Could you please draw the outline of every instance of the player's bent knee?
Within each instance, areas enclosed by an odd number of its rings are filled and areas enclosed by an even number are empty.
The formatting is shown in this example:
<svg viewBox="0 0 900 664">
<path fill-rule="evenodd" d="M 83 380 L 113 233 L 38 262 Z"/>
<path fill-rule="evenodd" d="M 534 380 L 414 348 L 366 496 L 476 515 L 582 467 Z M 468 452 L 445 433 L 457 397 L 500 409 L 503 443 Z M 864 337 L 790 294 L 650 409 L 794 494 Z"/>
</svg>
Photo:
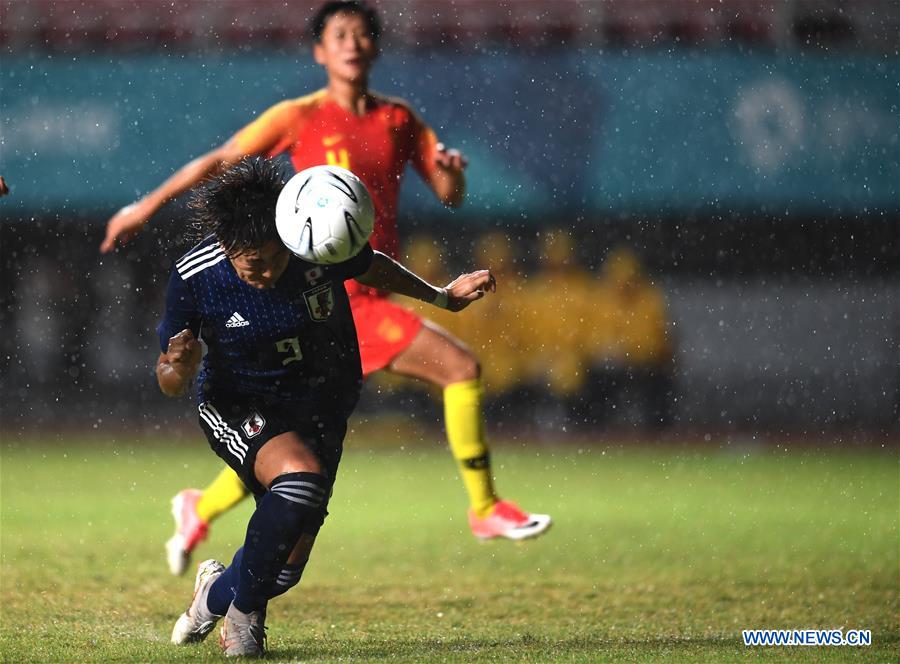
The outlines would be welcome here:
<svg viewBox="0 0 900 664">
<path fill-rule="evenodd" d="M 257 453 L 254 465 L 254 472 L 259 482 L 264 485 L 269 485 L 281 475 L 303 472 L 317 474 L 322 474 L 321 464 L 317 456 L 304 442 L 296 432 L 289 431 L 273 437 L 262 445 Z"/>
<path fill-rule="evenodd" d="M 452 366 L 448 366 L 448 384 L 479 379 L 481 375 L 481 366 L 478 358 L 469 352 L 463 351 L 453 364 Z"/>
<path fill-rule="evenodd" d="M 478 379 L 481 373 L 481 367 L 478 358 L 465 346 L 455 346 L 446 347 L 437 359 L 439 365 L 441 369 L 441 382 L 445 388 L 449 384 Z"/>
<path fill-rule="evenodd" d="M 281 460 L 278 473 L 273 482 L 283 475 L 303 473 L 322 475 L 322 470 L 320 464 L 313 458 L 309 458 L 297 459 L 290 458 Z"/>
</svg>

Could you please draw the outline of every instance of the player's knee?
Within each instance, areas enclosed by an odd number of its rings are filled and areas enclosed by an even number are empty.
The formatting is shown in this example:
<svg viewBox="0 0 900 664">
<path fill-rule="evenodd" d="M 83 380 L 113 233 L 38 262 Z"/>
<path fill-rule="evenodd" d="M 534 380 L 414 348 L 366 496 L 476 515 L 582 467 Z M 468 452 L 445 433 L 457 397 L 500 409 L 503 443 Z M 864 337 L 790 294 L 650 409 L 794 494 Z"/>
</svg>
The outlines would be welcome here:
<svg viewBox="0 0 900 664">
<path fill-rule="evenodd" d="M 299 455 L 289 455 L 281 460 L 279 468 L 278 476 L 289 474 L 293 474 L 304 473 L 322 475 L 322 470 L 321 465 L 315 455 L 311 454 L 301 454 Z"/>
<path fill-rule="evenodd" d="M 478 379 L 481 375 L 481 366 L 477 357 L 469 351 L 460 349 L 451 360 L 445 364 L 446 374 L 446 385 L 450 384 Z"/>
</svg>

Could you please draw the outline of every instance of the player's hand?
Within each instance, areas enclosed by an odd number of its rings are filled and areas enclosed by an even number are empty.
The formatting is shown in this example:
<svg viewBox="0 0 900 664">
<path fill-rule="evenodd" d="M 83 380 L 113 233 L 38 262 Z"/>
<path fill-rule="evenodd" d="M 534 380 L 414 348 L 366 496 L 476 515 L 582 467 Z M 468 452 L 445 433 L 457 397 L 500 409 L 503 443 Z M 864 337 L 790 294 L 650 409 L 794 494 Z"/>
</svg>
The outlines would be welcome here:
<svg viewBox="0 0 900 664">
<path fill-rule="evenodd" d="M 117 240 L 120 244 L 125 244 L 143 229 L 153 212 L 144 199 L 121 208 L 108 222 L 104 239 L 100 246 L 101 253 L 108 253 L 116 247 Z"/>
<path fill-rule="evenodd" d="M 447 309 L 451 311 L 459 311 L 467 307 L 470 303 L 482 298 L 486 292 L 496 292 L 496 280 L 489 270 L 478 270 L 478 271 L 461 275 L 444 288 L 448 298 Z"/>
<path fill-rule="evenodd" d="M 3 196 L 8 194 L 9 193 L 9 189 L 3 177 L 1 175 L 0 177 L 0 196 Z"/>
<path fill-rule="evenodd" d="M 441 169 L 453 171 L 462 171 L 467 166 L 468 162 L 467 158 L 457 149 L 449 149 L 442 143 L 436 144 L 435 163 Z"/>
<path fill-rule="evenodd" d="M 173 370 L 183 376 L 191 375 L 199 363 L 202 355 L 202 347 L 200 343 L 194 336 L 190 329 L 185 329 L 169 339 L 166 355 L 166 359 Z"/>
</svg>

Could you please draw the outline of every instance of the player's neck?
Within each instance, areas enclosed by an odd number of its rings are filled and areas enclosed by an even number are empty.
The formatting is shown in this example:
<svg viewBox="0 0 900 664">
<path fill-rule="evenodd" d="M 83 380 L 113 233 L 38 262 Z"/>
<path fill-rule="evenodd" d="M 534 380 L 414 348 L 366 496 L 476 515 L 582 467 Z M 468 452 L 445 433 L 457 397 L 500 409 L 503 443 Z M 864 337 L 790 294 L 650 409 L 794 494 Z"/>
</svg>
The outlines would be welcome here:
<svg viewBox="0 0 900 664">
<path fill-rule="evenodd" d="M 349 113 L 356 115 L 362 115 L 366 112 L 369 94 L 367 81 L 355 82 L 341 80 L 331 79 L 328 85 L 328 94 L 335 102 L 339 106 Z"/>
</svg>

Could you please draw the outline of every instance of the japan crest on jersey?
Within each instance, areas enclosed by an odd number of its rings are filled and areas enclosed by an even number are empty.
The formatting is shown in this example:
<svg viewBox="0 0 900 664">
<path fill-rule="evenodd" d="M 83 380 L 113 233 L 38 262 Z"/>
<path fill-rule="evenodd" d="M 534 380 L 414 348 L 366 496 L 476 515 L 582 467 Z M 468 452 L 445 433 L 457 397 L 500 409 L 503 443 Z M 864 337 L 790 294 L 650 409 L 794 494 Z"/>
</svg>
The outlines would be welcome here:
<svg viewBox="0 0 900 664">
<path fill-rule="evenodd" d="M 334 306 L 334 300 L 331 283 L 327 283 L 304 292 L 306 303 L 312 320 L 318 322 L 324 321 L 330 316 Z"/>
<path fill-rule="evenodd" d="M 251 438 L 259 434 L 265 425 L 265 420 L 257 411 L 253 411 L 247 419 L 245 419 L 242 425 L 243 432 L 247 438 Z"/>
</svg>

